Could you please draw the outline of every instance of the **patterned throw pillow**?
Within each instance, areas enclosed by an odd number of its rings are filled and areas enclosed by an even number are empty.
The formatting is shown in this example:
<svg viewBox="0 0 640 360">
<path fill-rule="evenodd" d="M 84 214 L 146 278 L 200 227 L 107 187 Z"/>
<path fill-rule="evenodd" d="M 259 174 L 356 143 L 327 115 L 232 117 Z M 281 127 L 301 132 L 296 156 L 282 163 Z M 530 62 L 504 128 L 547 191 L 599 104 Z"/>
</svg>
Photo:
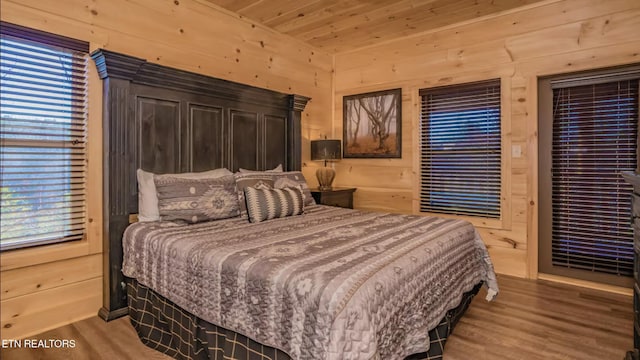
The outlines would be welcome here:
<svg viewBox="0 0 640 360">
<path fill-rule="evenodd" d="M 272 178 L 274 182 L 274 187 L 279 188 L 285 186 L 291 186 L 290 184 L 293 182 L 297 183 L 301 188 L 303 192 L 304 198 L 304 202 L 305 206 L 310 205 L 314 205 L 315 201 L 311 194 L 311 193 L 305 178 L 301 171 L 289 171 L 291 172 L 275 173 L 271 173 Z"/>
<path fill-rule="evenodd" d="M 184 220 L 191 223 L 234 217 L 239 215 L 239 207 L 235 185 L 234 177 L 230 175 L 217 178 L 196 179 L 182 178 L 169 175 L 153 175 L 157 193 L 159 213 L 162 220 Z"/>
<path fill-rule="evenodd" d="M 141 169 L 137 169 L 138 195 L 138 221 L 143 222 L 160 221 L 161 219 L 159 214 L 157 193 L 154 182 L 154 173 L 145 171 Z M 186 173 L 164 174 L 182 178 L 216 178 L 234 174 L 225 168 L 219 168 L 202 172 Z"/>
<path fill-rule="evenodd" d="M 277 218 L 302 214 L 304 209 L 303 196 L 302 191 L 297 187 L 287 187 L 280 189 L 259 189 L 252 187 L 246 187 L 244 190 L 245 194 L 248 216 L 250 222 L 255 223 Z"/>
<path fill-rule="evenodd" d="M 240 217 L 247 218 L 247 211 L 244 192 L 244 189 L 248 187 L 261 188 L 274 188 L 274 183 L 271 174 L 262 172 L 260 173 L 235 173 L 234 176 L 237 192 L 237 200 L 239 204 L 240 213 Z"/>
</svg>

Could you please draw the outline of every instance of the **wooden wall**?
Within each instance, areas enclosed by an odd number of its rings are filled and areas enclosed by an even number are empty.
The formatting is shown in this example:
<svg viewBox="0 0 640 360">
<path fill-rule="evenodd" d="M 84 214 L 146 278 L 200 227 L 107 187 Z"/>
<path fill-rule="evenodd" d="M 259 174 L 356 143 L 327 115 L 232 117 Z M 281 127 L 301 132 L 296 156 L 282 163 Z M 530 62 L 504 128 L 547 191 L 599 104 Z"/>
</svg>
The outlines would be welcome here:
<svg viewBox="0 0 640 360">
<path fill-rule="evenodd" d="M 90 42 L 91 49 L 102 48 L 146 59 L 155 63 L 287 93 L 295 93 L 312 98 L 303 114 L 303 160 L 309 159 L 309 139 L 328 133 L 331 125 L 326 114 L 331 114 L 332 56 L 285 36 L 240 18 L 204 1 L 194 0 L 1 0 L 0 17 L 5 21 Z M 88 235 L 85 241 L 6 252 L 0 255 L 1 313 L 1 333 L 3 339 L 21 338 L 80 319 L 96 315 L 102 304 L 102 211 L 101 184 L 102 172 L 102 84 L 96 73 L 94 64 L 90 61 L 89 66 L 88 193 L 87 197 Z M 303 170 L 312 183 L 315 179 L 313 164 Z"/>
<path fill-rule="evenodd" d="M 312 97 L 303 118 L 303 170 L 311 185 L 315 185 L 314 164 L 309 161 L 309 140 L 326 135 L 340 138 L 342 131 L 342 95 L 399 87 L 403 89 L 403 158 L 386 160 L 346 159 L 337 164 L 336 185 L 359 187 L 355 197 L 356 207 L 406 213 L 417 212 L 417 135 L 420 88 L 500 77 L 503 85 L 504 202 L 505 216 L 501 222 L 475 222 L 489 247 L 498 272 L 525 277 L 535 277 L 537 273 L 537 112 L 536 89 L 538 76 L 630 63 L 640 61 L 640 2 L 636 0 L 554 0 L 428 33 L 332 56 L 220 9 L 203 0 L 1 0 L 0 18 L 4 21 L 89 41 L 92 49 L 103 48 L 147 59 L 160 64 L 288 93 L 295 93 Z M 87 208 L 88 216 L 88 235 L 86 241 L 2 253 L 0 257 L 1 295 L 1 329 L 3 339 L 24 337 L 79 319 L 95 315 L 101 304 L 101 176 L 101 83 L 90 63 L 88 143 L 89 147 Z M 521 157 L 511 157 L 512 146 L 521 146 Z"/>
<path fill-rule="evenodd" d="M 357 93 L 401 87 L 403 92 L 402 159 L 345 159 L 336 164 L 336 185 L 358 187 L 355 197 L 355 207 L 409 213 L 418 212 L 419 184 L 418 150 L 419 88 L 497 78 L 502 78 L 503 181 L 503 222 L 474 221 L 488 246 L 498 272 L 523 277 L 537 277 L 537 76 L 640 62 L 640 0 L 555 0 L 532 5 L 517 10 L 379 45 L 335 55 L 335 74 L 334 137 L 342 137 L 342 96 Z M 522 154 L 518 157 L 511 154 L 519 147 Z"/>
</svg>

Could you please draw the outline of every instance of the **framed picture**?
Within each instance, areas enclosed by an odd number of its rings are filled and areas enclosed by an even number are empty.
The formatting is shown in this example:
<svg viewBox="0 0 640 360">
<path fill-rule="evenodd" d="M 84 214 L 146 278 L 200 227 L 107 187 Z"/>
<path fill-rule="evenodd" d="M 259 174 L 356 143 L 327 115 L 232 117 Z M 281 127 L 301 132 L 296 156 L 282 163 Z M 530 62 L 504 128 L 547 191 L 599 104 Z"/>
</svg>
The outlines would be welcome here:
<svg viewBox="0 0 640 360">
<path fill-rule="evenodd" d="M 401 111 L 402 100 L 401 95 L 401 88 L 347 96 L 343 96 L 343 158 L 401 158 L 401 124 L 402 120 Z"/>
</svg>

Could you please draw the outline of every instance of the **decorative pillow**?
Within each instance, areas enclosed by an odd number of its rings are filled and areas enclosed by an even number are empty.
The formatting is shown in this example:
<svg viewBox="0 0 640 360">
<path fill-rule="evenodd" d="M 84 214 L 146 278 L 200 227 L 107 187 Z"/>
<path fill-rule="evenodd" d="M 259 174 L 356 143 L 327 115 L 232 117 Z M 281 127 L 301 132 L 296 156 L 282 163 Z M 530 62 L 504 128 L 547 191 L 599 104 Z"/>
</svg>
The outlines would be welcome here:
<svg viewBox="0 0 640 360">
<path fill-rule="evenodd" d="M 280 177 L 274 180 L 274 188 L 281 189 L 287 187 L 300 187 L 302 190 L 301 185 L 298 181 L 291 179 L 287 177 Z"/>
<path fill-rule="evenodd" d="M 157 221 L 161 220 L 158 208 L 158 201 L 153 173 L 138 169 L 137 171 L 138 193 L 138 221 L 143 222 Z M 186 178 L 216 178 L 233 174 L 225 168 L 219 168 L 203 172 L 168 174 L 175 177 Z"/>
<path fill-rule="evenodd" d="M 246 187 L 244 190 L 245 195 L 249 222 L 256 223 L 267 220 L 303 214 L 304 206 L 302 191 L 297 187 L 287 187 L 280 189 L 260 189 L 252 187 Z"/>
<path fill-rule="evenodd" d="M 245 199 L 244 190 L 246 187 L 263 188 L 273 188 L 274 183 L 272 177 L 269 173 L 259 172 L 261 173 L 235 173 L 234 175 L 237 192 L 237 200 L 239 204 L 240 214 L 241 217 L 247 217 L 247 211 Z"/>
<path fill-rule="evenodd" d="M 215 178 L 200 179 L 196 178 L 183 178 L 170 175 L 154 175 L 154 181 L 158 196 L 158 203 L 159 213 L 162 220 L 184 220 L 191 223 L 234 217 L 239 215 L 239 209 L 234 179 L 232 175 Z"/>
<path fill-rule="evenodd" d="M 304 202 L 305 206 L 310 205 L 314 205 L 315 201 L 311 194 L 310 190 L 306 181 L 301 171 L 292 171 L 290 172 L 276 173 L 272 173 L 271 175 L 273 179 L 275 188 L 280 188 L 286 186 L 291 186 L 292 182 L 297 183 L 301 188 L 303 192 L 304 198 Z"/>
<path fill-rule="evenodd" d="M 283 169 L 282 164 L 277 165 L 275 168 L 270 170 L 260 171 L 250 170 L 241 168 L 240 167 L 238 171 L 241 173 L 256 173 L 265 172 L 269 173 L 274 172 L 283 172 Z"/>
</svg>

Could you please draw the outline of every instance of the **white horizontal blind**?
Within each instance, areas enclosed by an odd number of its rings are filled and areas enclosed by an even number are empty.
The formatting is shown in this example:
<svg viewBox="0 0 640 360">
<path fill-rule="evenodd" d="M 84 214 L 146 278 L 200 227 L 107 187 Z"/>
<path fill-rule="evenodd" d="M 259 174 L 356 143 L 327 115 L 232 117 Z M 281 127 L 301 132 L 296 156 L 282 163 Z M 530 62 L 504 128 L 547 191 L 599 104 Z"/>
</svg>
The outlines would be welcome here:
<svg viewBox="0 0 640 360">
<path fill-rule="evenodd" d="M 489 81 L 419 90 L 422 98 L 421 119 L 421 174 L 420 211 L 496 218 L 500 218 L 501 168 L 500 79 Z"/>
<path fill-rule="evenodd" d="M 65 43 L 65 39 L 3 23 L 0 32 L 0 182 L 0 249 L 5 250 L 56 242 L 82 239 L 85 228 L 85 176 L 86 160 L 85 156 L 86 102 L 86 51 L 71 50 L 57 45 Z"/>
<path fill-rule="evenodd" d="M 619 172 L 636 170 L 636 144 L 638 124 L 638 79 L 554 89 L 552 169 L 552 265 L 631 276 L 633 271 L 633 233 L 629 221 L 632 186 L 624 181 Z"/>
</svg>

